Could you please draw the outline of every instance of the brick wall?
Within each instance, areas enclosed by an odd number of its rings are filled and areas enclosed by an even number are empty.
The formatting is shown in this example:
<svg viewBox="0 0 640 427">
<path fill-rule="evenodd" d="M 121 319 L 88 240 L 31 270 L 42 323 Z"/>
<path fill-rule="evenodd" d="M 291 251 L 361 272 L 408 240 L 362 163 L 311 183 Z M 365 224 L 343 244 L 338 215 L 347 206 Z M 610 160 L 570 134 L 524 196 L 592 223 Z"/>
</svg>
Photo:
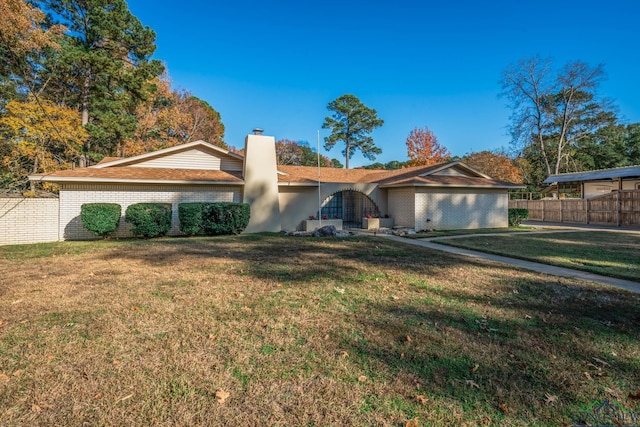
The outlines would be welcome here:
<svg viewBox="0 0 640 427">
<path fill-rule="evenodd" d="M 0 198 L 0 245 L 33 243 L 59 241 L 58 227 L 59 211 L 59 200 L 55 198 Z"/>
<path fill-rule="evenodd" d="M 131 225 L 124 221 L 124 217 L 127 207 L 132 204 L 152 202 L 171 203 L 173 212 L 172 225 L 169 235 L 181 235 L 179 228 L 178 207 L 179 203 L 188 202 L 242 202 L 242 192 L 240 186 L 151 185 L 66 184 L 61 187 L 60 194 L 60 214 L 59 231 L 61 239 L 70 240 L 83 240 L 96 238 L 92 233 L 83 228 L 80 217 L 82 203 L 119 203 L 123 211 L 117 233 L 117 237 L 131 237 Z"/>
<path fill-rule="evenodd" d="M 390 189 L 388 191 L 388 210 L 391 217 L 394 218 L 394 222 L 396 226 L 415 228 L 415 191 L 413 187 L 410 188 Z"/>
<path fill-rule="evenodd" d="M 432 228 L 437 230 L 450 229 L 499 228 L 508 226 L 508 195 L 506 190 L 478 189 L 443 189 L 439 188 L 429 189 L 418 189 L 416 196 L 416 205 L 415 209 L 416 229 Z M 427 223 L 425 219 L 432 219 Z"/>
</svg>

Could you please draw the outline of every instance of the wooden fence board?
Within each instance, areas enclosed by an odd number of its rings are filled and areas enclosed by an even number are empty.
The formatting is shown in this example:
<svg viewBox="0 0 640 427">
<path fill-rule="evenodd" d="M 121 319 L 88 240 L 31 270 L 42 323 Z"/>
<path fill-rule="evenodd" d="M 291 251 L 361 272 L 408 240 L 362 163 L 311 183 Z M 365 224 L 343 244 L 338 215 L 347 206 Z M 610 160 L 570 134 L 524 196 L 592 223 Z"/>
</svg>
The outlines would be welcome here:
<svg viewBox="0 0 640 427">
<path fill-rule="evenodd" d="M 509 207 L 527 209 L 529 213 L 529 219 L 536 221 L 575 223 L 621 226 L 640 226 L 640 190 L 617 190 L 610 193 L 590 199 L 564 199 L 522 200 L 509 200 Z"/>
</svg>

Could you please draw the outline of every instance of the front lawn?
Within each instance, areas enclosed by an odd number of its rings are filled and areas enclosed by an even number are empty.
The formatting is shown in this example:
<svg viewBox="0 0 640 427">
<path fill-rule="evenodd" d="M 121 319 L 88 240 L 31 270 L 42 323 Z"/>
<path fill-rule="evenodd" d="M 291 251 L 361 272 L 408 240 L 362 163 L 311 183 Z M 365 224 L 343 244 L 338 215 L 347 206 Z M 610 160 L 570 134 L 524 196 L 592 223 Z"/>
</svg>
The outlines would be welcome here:
<svg viewBox="0 0 640 427">
<path fill-rule="evenodd" d="M 521 232 L 540 231 L 541 227 L 534 227 L 521 225 L 512 227 L 496 228 L 470 229 L 440 230 L 434 230 L 427 232 L 421 232 L 414 234 L 409 234 L 402 236 L 413 239 L 432 238 L 464 235 L 487 234 L 495 234 L 515 232 Z"/>
<path fill-rule="evenodd" d="M 573 424 L 572 415 L 606 399 L 632 411 L 640 412 L 640 295 L 563 278 L 555 278 L 378 238 L 311 239 L 270 235 L 233 237 L 64 243 L 0 248 L 0 419 L 3 426 L 158 425 L 404 426 L 427 425 L 563 426 Z"/>
<path fill-rule="evenodd" d="M 640 234 L 602 231 L 585 231 L 583 232 L 561 232 L 557 233 L 498 235 L 437 240 L 438 243 L 500 255 L 523 259 L 615 277 L 636 281 L 640 281 Z"/>
</svg>

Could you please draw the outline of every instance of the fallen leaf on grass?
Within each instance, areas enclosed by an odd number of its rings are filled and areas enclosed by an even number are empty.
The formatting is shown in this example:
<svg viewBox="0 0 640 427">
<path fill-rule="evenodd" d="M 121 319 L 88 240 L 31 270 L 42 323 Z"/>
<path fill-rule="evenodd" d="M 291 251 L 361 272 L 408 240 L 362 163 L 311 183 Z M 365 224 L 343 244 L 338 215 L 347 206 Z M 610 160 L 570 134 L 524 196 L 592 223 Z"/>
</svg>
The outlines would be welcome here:
<svg viewBox="0 0 640 427">
<path fill-rule="evenodd" d="M 480 389 L 480 386 L 472 380 L 466 380 L 465 383 L 472 388 L 475 388 Z"/>
<path fill-rule="evenodd" d="M 230 394 L 230 393 L 221 389 L 215 392 L 215 396 L 219 403 L 224 404 L 227 399 L 229 398 Z"/>
<path fill-rule="evenodd" d="M 131 306 L 131 311 L 139 311 L 140 309 L 138 307 L 134 306 L 132 308 Z"/>
<path fill-rule="evenodd" d="M 335 291 L 339 293 L 339 294 L 343 294 L 345 293 L 345 289 L 343 288 L 334 287 Z"/>
<path fill-rule="evenodd" d="M 473 373 L 477 372 L 477 371 L 479 368 L 479 364 L 475 364 L 471 369 L 472 374 Z"/>
<path fill-rule="evenodd" d="M 588 372 L 584 372 L 585 377 L 589 380 L 593 380 L 593 379 L 589 373 Z"/>
<path fill-rule="evenodd" d="M 597 362 L 598 363 L 602 364 L 604 366 L 609 366 L 611 365 L 607 362 L 595 357 L 593 357 L 593 360 Z"/>
<path fill-rule="evenodd" d="M 4 374 L 0 374 L 0 382 L 9 382 L 10 378 L 8 375 Z"/>
<path fill-rule="evenodd" d="M 367 381 L 367 377 L 363 375 L 362 375 L 358 377 L 358 382 L 365 382 Z"/>
<path fill-rule="evenodd" d="M 324 341 L 325 339 L 325 341 L 329 339 L 329 335 L 328 334 L 324 336 L 323 339 Z"/>
<path fill-rule="evenodd" d="M 407 335 L 406 337 L 406 341 L 408 342 L 412 342 L 412 340 L 411 336 Z"/>
<path fill-rule="evenodd" d="M 407 420 L 406 424 L 405 422 L 405 427 L 419 427 L 418 420 L 419 420 L 417 417 L 411 420 Z"/>
<path fill-rule="evenodd" d="M 500 405 L 499 403 L 499 408 L 505 415 L 509 414 L 509 411 L 507 405 L 503 403 L 501 403 Z"/>
<path fill-rule="evenodd" d="M 559 397 L 555 395 L 545 394 L 545 403 L 547 404 L 551 404 L 557 402 L 558 398 Z"/>
<path fill-rule="evenodd" d="M 348 352 L 344 351 L 341 353 L 341 357 L 344 358 L 350 357 L 349 356 Z"/>
<path fill-rule="evenodd" d="M 630 392 L 628 395 L 629 398 L 635 400 L 640 400 L 640 391 L 639 391 L 634 394 Z"/>
<path fill-rule="evenodd" d="M 24 371 L 21 369 L 16 370 L 13 374 L 13 376 L 18 377 L 16 376 L 20 376 L 22 375 Z"/>
<path fill-rule="evenodd" d="M 416 401 L 417 401 L 423 405 L 427 403 L 428 399 L 425 395 L 417 395 L 416 397 Z"/>
<path fill-rule="evenodd" d="M 35 404 L 33 404 L 31 408 L 32 412 L 39 413 L 42 411 L 41 407 L 39 405 Z"/>
</svg>

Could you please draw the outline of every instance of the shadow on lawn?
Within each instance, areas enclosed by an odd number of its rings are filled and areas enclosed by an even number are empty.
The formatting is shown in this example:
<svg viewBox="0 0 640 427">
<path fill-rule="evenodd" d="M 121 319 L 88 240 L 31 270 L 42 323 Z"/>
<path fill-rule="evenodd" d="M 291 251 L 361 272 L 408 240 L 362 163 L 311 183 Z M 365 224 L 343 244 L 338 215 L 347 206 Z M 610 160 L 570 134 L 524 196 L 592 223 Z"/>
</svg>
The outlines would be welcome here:
<svg viewBox="0 0 640 427">
<path fill-rule="evenodd" d="M 594 401 L 618 400 L 629 410 L 640 407 L 636 400 L 627 399 L 627 394 L 639 389 L 637 343 L 640 338 L 640 300 L 634 295 L 622 300 L 618 291 L 586 288 L 531 280 L 515 279 L 504 283 L 505 290 L 501 295 L 469 293 L 444 289 L 434 291 L 444 300 L 455 301 L 452 305 L 437 303 L 405 304 L 383 303 L 370 306 L 366 314 L 357 316 L 359 326 L 371 340 L 345 338 L 344 344 L 365 361 L 376 359 L 382 370 L 401 376 L 418 377 L 426 394 L 456 401 L 481 412 L 491 407 L 497 417 L 505 415 L 499 408 L 502 403 L 508 408 L 530 408 L 530 414 L 510 414 L 518 417 L 543 423 L 568 423 L 572 412 L 578 411 Z M 490 307 L 514 316 L 483 314 Z M 547 405 L 547 394 L 559 397 L 558 405 Z M 526 287 L 540 289 L 539 295 L 527 293 Z M 512 289 L 520 289 L 519 294 L 513 294 Z"/>
<path fill-rule="evenodd" d="M 422 393 L 453 400 L 480 414 L 489 412 L 497 419 L 506 415 L 498 409 L 501 404 L 521 410 L 508 416 L 543 423 L 569 423 L 569 413 L 597 400 L 617 399 L 629 410 L 639 407 L 637 401 L 626 400 L 627 394 L 640 390 L 637 355 L 640 332 L 640 296 L 613 289 L 591 286 L 566 279 L 515 273 L 513 268 L 374 238 L 318 239 L 294 238 L 269 235 L 165 240 L 131 245 L 112 252 L 107 257 L 133 259 L 159 268 L 191 261 L 206 269 L 208 260 L 229 260 L 238 274 L 293 285 L 304 284 L 326 278 L 332 283 L 357 284 L 353 278 L 371 271 L 381 274 L 408 274 L 426 281 L 410 298 L 384 301 L 387 295 L 352 303 L 357 316 L 343 321 L 360 330 L 361 334 L 343 333 L 340 344 L 375 378 L 376 372 L 385 372 L 403 378 L 413 378 L 420 382 Z M 483 286 L 472 283 L 446 287 L 461 267 L 474 269 L 468 280 L 482 275 Z M 546 395 L 558 396 L 558 404 L 545 404 Z M 220 265 L 211 261 L 212 274 Z M 407 390 L 416 385 L 408 383 Z M 523 415 L 523 408 L 531 408 Z"/>
<path fill-rule="evenodd" d="M 130 245 L 105 254 L 101 254 L 101 259 L 125 259 L 136 260 L 157 267 L 177 265 L 184 261 L 222 259 L 240 262 L 242 266 L 242 274 L 259 279 L 296 283 L 324 277 L 340 280 L 349 278 L 357 274 L 357 268 L 349 263 L 368 264 L 378 267 L 390 266 L 404 268 L 413 273 L 424 274 L 435 274 L 441 272 L 443 268 L 459 263 L 460 259 L 437 251 L 394 244 L 382 239 L 353 237 L 341 239 L 327 239 L 297 238 L 278 236 L 243 235 L 230 237 L 165 239 L 153 241 L 132 241 Z M 475 261 L 464 260 L 466 265 L 482 265 Z"/>
</svg>

